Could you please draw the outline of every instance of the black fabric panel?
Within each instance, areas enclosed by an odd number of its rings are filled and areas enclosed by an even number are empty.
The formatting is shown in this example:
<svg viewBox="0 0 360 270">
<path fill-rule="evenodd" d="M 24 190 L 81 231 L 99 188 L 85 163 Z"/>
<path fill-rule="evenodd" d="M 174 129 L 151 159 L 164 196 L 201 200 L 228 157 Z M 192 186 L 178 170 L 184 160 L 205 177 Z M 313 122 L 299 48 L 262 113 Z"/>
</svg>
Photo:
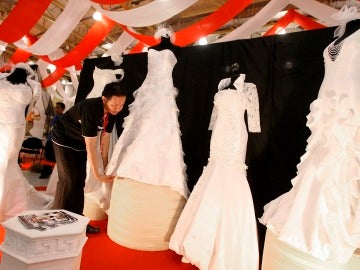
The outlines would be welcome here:
<svg viewBox="0 0 360 270">
<path fill-rule="evenodd" d="M 227 70 L 235 62 L 239 64 L 241 73 L 246 73 L 246 81 L 256 84 L 258 90 L 262 133 L 249 133 L 246 160 L 249 185 L 253 194 L 256 216 L 261 217 L 265 204 L 291 188 L 291 180 L 296 174 L 296 166 L 305 150 L 306 142 L 310 132 L 306 126 L 306 117 L 309 112 L 309 105 L 316 97 L 321 84 L 324 72 L 323 50 L 333 39 L 334 27 L 325 29 L 314 30 L 274 36 L 212 44 L 205 46 L 197 46 L 182 48 L 173 72 L 174 85 L 180 90 L 177 99 L 179 110 L 179 122 L 181 131 L 185 162 L 187 166 L 188 184 L 191 191 L 200 176 L 209 156 L 209 147 L 211 134 L 208 128 L 214 97 L 220 80 L 231 75 Z M 121 67 L 125 72 L 124 85 L 132 93 L 142 84 L 147 72 L 147 53 L 125 55 Z M 78 97 L 83 99 L 91 89 L 92 72 L 95 65 L 102 68 L 114 68 L 109 58 L 86 59 L 80 76 Z M 265 226 L 259 226 L 260 251 L 261 251 L 265 233 Z M 129 112 L 124 110 L 123 117 Z M 129 104 L 134 99 L 128 98 Z"/>
</svg>

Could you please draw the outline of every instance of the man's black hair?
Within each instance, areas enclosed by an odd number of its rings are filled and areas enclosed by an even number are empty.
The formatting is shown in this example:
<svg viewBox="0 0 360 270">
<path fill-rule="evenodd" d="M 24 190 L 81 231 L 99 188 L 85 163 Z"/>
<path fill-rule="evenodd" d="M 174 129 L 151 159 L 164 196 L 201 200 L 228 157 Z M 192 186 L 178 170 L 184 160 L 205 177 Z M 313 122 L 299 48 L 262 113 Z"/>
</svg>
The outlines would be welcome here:
<svg viewBox="0 0 360 270">
<path fill-rule="evenodd" d="M 126 96 L 127 94 L 127 92 L 124 86 L 118 82 L 113 82 L 106 85 L 105 86 L 103 91 L 101 95 L 108 99 L 109 99 L 113 96 Z"/>
<path fill-rule="evenodd" d="M 65 104 L 62 102 L 56 102 L 56 105 L 59 105 L 64 111 L 65 107 Z"/>
</svg>

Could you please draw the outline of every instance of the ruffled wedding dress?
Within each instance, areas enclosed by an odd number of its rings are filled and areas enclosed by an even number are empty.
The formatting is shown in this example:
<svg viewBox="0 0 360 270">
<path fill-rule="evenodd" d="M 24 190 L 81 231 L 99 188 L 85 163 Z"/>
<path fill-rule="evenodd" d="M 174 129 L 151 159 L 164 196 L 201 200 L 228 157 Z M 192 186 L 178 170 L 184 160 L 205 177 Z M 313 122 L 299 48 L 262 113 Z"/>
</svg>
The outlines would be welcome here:
<svg viewBox="0 0 360 270">
<path fill-rule="evenodd" d="M 1 142 L 0 147 L 0 223 L 26 210 L 43 209 L 50 209 L 53 200 L 52 196 L 47 195 L 43 192 L 37 191 L 29 183 L 23 174 L 18 163 L 18 156 L 25 134 L 25 128 L 26 124 L 25 117 L 25 108 L 31 102 L 33 95 L 33 91 L 32 86 L 39 84 L 36 80 L 32 80 L 31 75 L 28 76 L 27 83 L 21 84 L 13 84 L 6 80 L 6 74 L 2 73 L 0 76 L 0 139 Z"/>
<path fill-rule="evenodd" d="M 178 121 L 178 111 L 176 101 L 177 90 L 173 85 L 172 72 L 177 60 L 173 52 L 168 49 L 160 50 L 150 49 L 148 53 L 148 73 L 141 87 L 134 92 L 135 101 L 129 106 L 129 114 L 124 120 L 123 131 L 116 144 L 106 172 L 110 175 L 116 175 L 113 184 L 110 204 L 108 212 L 108 235 L 110 239 L 121 245 L 132 249 L 148 251 L 168 250 L 170 237 L 186 201 L 188 193 L 180 132 Z"/>
<path fill-rule="evenodd" d="M 249 132 L 260 132 L 260 128 L 257 90 L 254 84 L 244 82 L 246 76 L 242 74 L 234 83 L 237 90 L 227 89 L 220 91 L 215 95 L 213 112 L 210 125 L 212 132 L 209 161 L 188 200 L 179 219 L 169 244 L 171 249 L 183 256 L 183 261 L 192 263 L 202 270 L 257 270 L 259 261 L 256 220 L 251 192 L 247 181 L 245 160 L 248 134 L 244 119 L 244 114 L 247 110 L 249 128 Z M 223 79 L 218 86 L 220 90 L 229 85 L 230 79 Z"/>
<path fill-rule="evenodd" d="M 311 104 L 307 125 L 311 131 L 306 151 L 297 167 L 298 171 L 297 175 L 292 181 L 293 189 L 264 206 L 265 211 L 260 221 L 276 234 L 280 240 L 284 241 L 298 249 L 320 259 L 343 263 L 347 262 L 356 249 L 360 247 L 360 135 L 359 131 L 360 123 L 360 78 L 359 74 L 360 60 L 360 31 L 358 30 L 336 45 L 332 43 L 324 50 L 325 74 L 317 99 Z"/>
<path fill-rule="evenodd" d="M 119 139 L 116 144 L 110 161 L 107 170 L 107 174 L 116 176 L 129 178 L 140 182 L 158 186 L 167 186 L 181 194 L 186 199 L 188 195 L 188 190 L 186 181 L 185 166 L 178 122 L 178 109 L 175 99 L 177 95 L 177 90 L 173 85 L 172 76 L 172 72 L 177 60 L 173 52 L 167 49 L 159 51 L 150 48 L 148 55 L 148 73 L 141 87 L 134 92 L 135 101 L 129 107 L 129 114 L 124 121 L 124 129 Z"/>
</svg>

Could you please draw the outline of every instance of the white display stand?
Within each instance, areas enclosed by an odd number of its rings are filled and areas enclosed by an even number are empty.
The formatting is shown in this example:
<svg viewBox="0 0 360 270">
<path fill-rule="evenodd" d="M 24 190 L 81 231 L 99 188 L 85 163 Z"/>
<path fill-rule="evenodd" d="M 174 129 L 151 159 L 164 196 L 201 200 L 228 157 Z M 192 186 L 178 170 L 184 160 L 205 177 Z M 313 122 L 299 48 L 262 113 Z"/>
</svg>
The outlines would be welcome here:
<svg viewBox="0 0 360 270">
<path fill-rule="evenodd" d="M 185 198 L 181 196 L 178 192 L 171 190 L 170 187 L 152 185 L 132 180 L 132 179 L 116 177 L 113 184 L 110 206 L 108 213 L 108 223 L 107 232 L 110 239 L 120 245 L 132 249 L 146 251 L 160 251 L 169 249 L 169 241 L 182 210 L 186 202 Z"/>
<path fill-rule="evenodd" d="M 290 269 L 303 270 L 360 270 L 360 253 L 359 248 L 353 255 L 346 264 L 341 264 L 333 262 L 327 261 L 323 261 L 301 251 L 278 239 L 272 231 L 268 229 L 266 235 L 262 264 L 262 270 L 288 270 Z"/>
<path fill-rule="evenodd" d="M 5 239 L 0 248 L 2 252 L 2 258 L 0 266 L 0 270 L 76 270 L 80 268 L 82 249 L 87 240 L 86 233 L 86 227 L 89 221 L 89 218 L 61 209 L 78 220 L 69 224 L 63 224 L 57 227 L 41 231 L 34 229 L 27 229 L 19 220 L 17 215 L 1 224 L 5 229 Z M 19 215 L 32 214 L 32 213 L 39 214 L 51 211 L 58 211 L 56 210 L 37 210 L 23 212 Z"/>
</svg>

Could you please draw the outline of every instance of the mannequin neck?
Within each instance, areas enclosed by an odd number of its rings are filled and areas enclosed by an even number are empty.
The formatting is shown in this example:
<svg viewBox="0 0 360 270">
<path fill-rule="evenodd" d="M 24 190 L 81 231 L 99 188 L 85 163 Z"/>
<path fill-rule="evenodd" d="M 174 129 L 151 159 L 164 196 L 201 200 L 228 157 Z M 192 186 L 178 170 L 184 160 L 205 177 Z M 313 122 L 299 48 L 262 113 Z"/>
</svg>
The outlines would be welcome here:
<svg viewBox="0 0 360 270">
<path fill-rule="evenodd" d="M 7 80 L 13 84 L 22 84 L 26 83 L 26 80 L 28 75 L 26 70 L 22 68 L 15 68 L 13 72 L 8 76 L 7 75 Z"/>
<path fill-rule="evenodd" d="M 175 45 L 172 43 L 170 38 L 165 37 L 161 37 L 161 39 L 160 43 L 154 46 L 150 47 L 150 49 L 154 49 L 160 51 L 166 49 L 168 49 L 172 51 L 176 54 L 179 51 L 180 47 Z"/>
<path fill-rule="evenodd" d="M 346 28 L 344 34 L 338 38 L 335 42 L 335 45 L 339 43 L 348 37 L 352 34 L 355 33 L 359 28 L 360 30 L 360 19 L 356 19 L 356 20 L 349 21 L 346 25 Z"/>
</svg>

